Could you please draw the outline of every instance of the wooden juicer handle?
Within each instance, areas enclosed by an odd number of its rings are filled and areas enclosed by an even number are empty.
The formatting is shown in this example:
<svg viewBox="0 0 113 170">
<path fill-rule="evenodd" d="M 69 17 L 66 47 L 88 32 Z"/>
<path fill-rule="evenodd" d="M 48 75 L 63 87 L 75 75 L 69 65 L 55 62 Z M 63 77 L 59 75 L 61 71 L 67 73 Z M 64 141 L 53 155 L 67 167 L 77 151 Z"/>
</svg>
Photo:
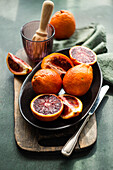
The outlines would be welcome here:
<svg viewBox="0 0 113 170">
<path fill-rule="evenodd" d="M 46 31 L 47 25 L 51 16 L 53 10 L 54 4 L 52 1 L 44 1 L 42 8 L 41 17 L 40 25 L 38 31 L 37 29 L 36 33 L 45 35 L 46 36 L 47 36 L 47 32 Z"/>
<path fill-rule="evenodd" d="M 52 1 L 44 1 L 42 6 L 41 17 L 39 28 L 40 29 L 36 30 L 36 35 L 35 33 L 32 40 L 37 41 L 42 41 L 46 39 L 47 39 L 47 33 L 46 29 L 50 18 L 53 10 L 54 4 Z"/>
</svg>

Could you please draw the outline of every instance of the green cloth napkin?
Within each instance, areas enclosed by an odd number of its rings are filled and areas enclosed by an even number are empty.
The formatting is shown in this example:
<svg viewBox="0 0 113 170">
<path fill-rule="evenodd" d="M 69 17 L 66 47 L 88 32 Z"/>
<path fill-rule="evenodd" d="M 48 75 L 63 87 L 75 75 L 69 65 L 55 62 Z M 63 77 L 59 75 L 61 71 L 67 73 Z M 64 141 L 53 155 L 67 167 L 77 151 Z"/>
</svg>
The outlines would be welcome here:
<svg viewBox="0 0 113 170">
<path fill-rule="evenodd" d="M 111 53 L 107 53 L 106 42 L 106 33 L 104 28 L 103 25 L 97 24 L 93 24 L 93 23 L 89 25 L 89 26 L 77 29 L 76 30 L 74 34 L 68 39 L 64 40 L 56 40 L 54 39 L 53 47 L 53 51 L 56 51 L 61 50 L 67 48 L 71 48 L 71 47 L 76 45 L 80 45 L 88 47 L 94 51 L 97 55 L 97 60 L 100 66 L 102 71 L 103 77 L 106 81 L 113 85 L 113 54 Z"/>
</svg>

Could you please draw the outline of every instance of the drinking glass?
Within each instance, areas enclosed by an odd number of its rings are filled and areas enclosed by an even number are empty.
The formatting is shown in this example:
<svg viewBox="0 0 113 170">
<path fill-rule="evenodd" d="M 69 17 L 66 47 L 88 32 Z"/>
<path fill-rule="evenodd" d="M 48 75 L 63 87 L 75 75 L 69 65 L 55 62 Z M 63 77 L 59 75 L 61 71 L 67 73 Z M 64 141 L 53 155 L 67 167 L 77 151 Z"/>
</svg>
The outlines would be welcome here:
<svg viewBox="0 0 113 170">
<path fill-rule="evenodd" d="M 40 62 L 43 58 L 52 52 L 53 40 L 55 32 L 55 31 L 54 27 L 50 24 L 48 22 L 47 29 L 47 39 L 43 41 L 33 41 L 32 39 L 33 35 L 37 32 L 36 31 L 39 27 L 40 21 L 32 21 L 30 22 L 25 24 L 21 29 L 21 35 L 24 49 L 27 55 L 30 60 L 36 63 Z"/>
</svg>

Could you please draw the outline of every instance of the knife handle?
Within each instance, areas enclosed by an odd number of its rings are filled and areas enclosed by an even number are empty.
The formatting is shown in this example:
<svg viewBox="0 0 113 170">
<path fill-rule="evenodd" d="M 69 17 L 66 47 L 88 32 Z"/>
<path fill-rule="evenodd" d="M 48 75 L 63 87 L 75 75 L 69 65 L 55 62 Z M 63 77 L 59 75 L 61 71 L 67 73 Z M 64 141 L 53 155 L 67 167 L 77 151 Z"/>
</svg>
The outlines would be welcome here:
<svg viewBox="0 0 113 170">
<path fill-rule="evenodd" d="M 76 145 L 79 137 L 84 127 L 88 121 L 90 117 L 90 115 L 88 114 L 83 122 L 81 126 L 77 132 L 77 133 L 72 136 L 67 142 L 62 149 L 61 152 L 64 156 L 70 156 Z"/>
</svg>

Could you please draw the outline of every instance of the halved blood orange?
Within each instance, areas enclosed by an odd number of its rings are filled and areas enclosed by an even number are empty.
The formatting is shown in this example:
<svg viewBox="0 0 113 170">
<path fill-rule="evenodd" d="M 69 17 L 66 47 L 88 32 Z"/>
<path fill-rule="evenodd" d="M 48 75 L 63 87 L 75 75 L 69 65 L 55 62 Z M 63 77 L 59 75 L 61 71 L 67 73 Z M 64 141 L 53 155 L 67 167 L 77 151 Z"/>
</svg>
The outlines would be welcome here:
<svg viewBox="0 0 113 170">
<path fill-rule="evenodd" d="M 61 94 L 63 95 L 59 95 L 59 98 L 63 101 L 64 107 L 63 111 L 61 115 L 62 118 L 65 119 L 69 119 L 77 116 L 81 113 L 83 108 L 83 104 L 81 100 L 74 96 L 67 94 Z"/>
<path fill-rule="evenodd" d="M 31 102 L 30 107 L 33 114 L 36 118 L 42 121 L 52 121 L 58 118 L 62 112 L 63 110 L 63 103 L 61 99 L 59 99 L 59 97 L 54 94 L 43 94 L 36 96 Z"/>
<path fill-rule="evenodd" d="M 47 68 L 51 69 L 49 68 L 53 69 L 60 74 L 61 78 L 62 76 L 63 75 L 68 71 L 66 70 L 68 70 L 72 67 L 74 66 L 71 60 L 66 55 L 59 53 L 53 53 L 45 57 L 42 61 L 41 68 Z"/>
<path fill-rule="evenodd" d="M 81 46 L 75 46 L 73 47 L 69 50 L 69 52 L 70 58 L 75 65 L 82 64 L 80 63 L 85 63 L 91 65 L 93 65 L 97 60 L 97 56 L 95 52 L 87 47 Z"/>
<path fill-rule="evenodd" d="M 32 67 L 24 61 L 21 59 L 17 57 L 11 53 L 8 53 L 7 58 L 6 56 L 6 61 L 8 68 L 13 74 L 18 75 L 25 75 L 31 72 L 32 71 Z"/>
</svg>

